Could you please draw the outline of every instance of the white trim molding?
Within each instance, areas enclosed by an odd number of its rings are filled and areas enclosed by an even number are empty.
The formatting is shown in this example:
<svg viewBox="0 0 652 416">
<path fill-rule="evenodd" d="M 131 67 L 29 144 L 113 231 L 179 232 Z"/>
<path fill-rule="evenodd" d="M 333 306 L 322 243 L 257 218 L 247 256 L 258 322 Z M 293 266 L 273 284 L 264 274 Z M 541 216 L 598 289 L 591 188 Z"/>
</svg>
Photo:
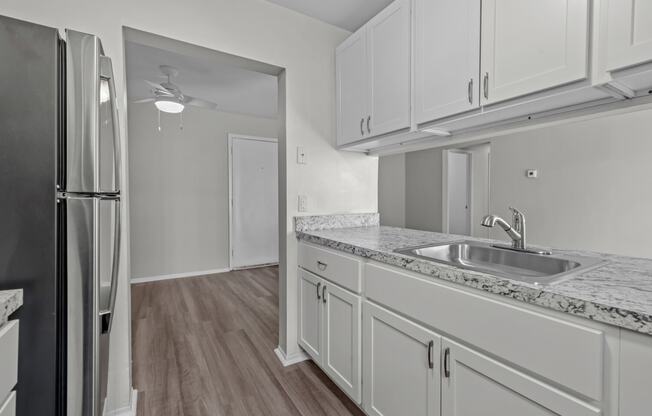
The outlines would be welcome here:
<svg viewBox="0 0 652 416">
<path fill-rule="evenodd" d="M 283 367 L 287 367 L 291 365 L 296 364 L 303 361 L 309 360 L 310 358 L 303 350 L 299 350 L 299 351 L 289 356 L 282 350 L 280 346 L 274 350 Z"/>
<path fill-rule="evenodd" d="M 154 276 L 133 278 L 131 279 L 130 283 L 133 284 L 143 283 L 156 281 L 174 279 L 200 276 L 214 274 L 218 274 L 228 272 L 232 270 L 228 268 L 222 268 L 220 269 L 216 269 L 196 271 L 190 272 L 171 274 Z"/>
<path fill-rule="evenodd" d="M 136 389 L 132 389 L 130 401 L 130 406 L 109 411 L 104 411 L 104 416 L 137 416 L 137 404 L 138 392 Z"/>
</svg>

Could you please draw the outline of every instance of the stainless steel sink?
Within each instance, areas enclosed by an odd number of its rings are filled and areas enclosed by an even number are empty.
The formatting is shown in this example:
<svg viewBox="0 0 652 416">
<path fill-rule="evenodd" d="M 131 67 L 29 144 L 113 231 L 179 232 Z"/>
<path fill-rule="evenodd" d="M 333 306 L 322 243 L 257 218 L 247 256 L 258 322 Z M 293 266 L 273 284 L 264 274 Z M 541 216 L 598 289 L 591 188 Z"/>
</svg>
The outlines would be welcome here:
<svg viewBox="0 0 652 416">
<path fill-rule="evenodd" d="M 543 255 L 516 251 L 478 242 L 462 241 L 459 242 L 408 248 L 395 250 L 397 253 L 405 255 L 499 276 L 528 283 L 543 285 L 556 282 L 575 273 L 599 266 L 606 262 L 597 258 L 560 255 Z"/>
</svg>

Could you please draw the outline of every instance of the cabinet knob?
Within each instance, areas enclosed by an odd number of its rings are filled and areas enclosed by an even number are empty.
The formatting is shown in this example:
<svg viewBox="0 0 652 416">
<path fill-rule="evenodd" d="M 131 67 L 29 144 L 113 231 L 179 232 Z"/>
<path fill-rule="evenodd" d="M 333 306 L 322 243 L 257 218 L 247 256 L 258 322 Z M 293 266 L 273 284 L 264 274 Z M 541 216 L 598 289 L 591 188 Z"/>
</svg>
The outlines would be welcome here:
<svg viewBox="0 0 652 416">
<path fill-rule="evenodd" d="M 327 268 L 327 264 L 323 262 L 319 261 L 317 261 L 317 266 L 319 270 L 323 271 Z"/>
</svg>

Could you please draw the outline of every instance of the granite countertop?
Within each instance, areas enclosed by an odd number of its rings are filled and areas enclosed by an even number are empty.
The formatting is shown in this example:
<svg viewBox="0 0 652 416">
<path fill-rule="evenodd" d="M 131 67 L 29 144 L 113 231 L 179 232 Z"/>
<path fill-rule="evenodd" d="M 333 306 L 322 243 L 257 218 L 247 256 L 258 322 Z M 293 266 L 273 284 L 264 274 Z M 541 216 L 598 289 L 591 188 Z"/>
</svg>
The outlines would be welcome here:
<svg viewBox="0 0 652 416">
<path fill-rule="evenodd" d="M 22 289 L 17 289 L 15 290 L 6 290 L 0 291 L 0 328 L 8 321 L 9 316 L 21 306 L 23 302 L 23 293 Z"/>
<path fill-rule="evenodd" d="M 393 250 L 408 247 L 465 240 L 487 242 L 492 240 L 383 226 L 379 226 L 377 214 L 358 214 L 337 219 L 333 216 L 297 217 L 295 221 L 296 234 L 299 239 L 409 270 L 434 278 L 445 280 L 521 301 L 646 334 L 652 335 L 652 259 L 636 258 L 580 251 L 552 250 L 556 255 L 575 255 L 601 258 L 606 261 L 603 265 L 574 274 L 571 277 L 549 285 L 538 285 L 516 281 L 501 277 L 398 254 Z"/>
</svg>

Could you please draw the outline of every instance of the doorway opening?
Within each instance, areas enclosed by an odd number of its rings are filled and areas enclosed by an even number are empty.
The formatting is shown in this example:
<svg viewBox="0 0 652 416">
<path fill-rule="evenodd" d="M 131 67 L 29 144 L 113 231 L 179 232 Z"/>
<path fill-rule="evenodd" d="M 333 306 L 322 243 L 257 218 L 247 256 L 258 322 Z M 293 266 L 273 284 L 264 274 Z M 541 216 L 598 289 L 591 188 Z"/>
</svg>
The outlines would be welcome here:
<svg viewBox="0 0 652 416">
<path fill-rule="evenodd" d="M 489 142 L 470 146 L 444 150 L 442 157 L 442 211 L 443 215 L 442 222 L 444 233 L 464 235 L 478 237 L 488 237 L 488 231 L 480 225 L 481 218 L 488 213 L 490 204 L 490 163 L 491 147 Z"/>
</svg>

